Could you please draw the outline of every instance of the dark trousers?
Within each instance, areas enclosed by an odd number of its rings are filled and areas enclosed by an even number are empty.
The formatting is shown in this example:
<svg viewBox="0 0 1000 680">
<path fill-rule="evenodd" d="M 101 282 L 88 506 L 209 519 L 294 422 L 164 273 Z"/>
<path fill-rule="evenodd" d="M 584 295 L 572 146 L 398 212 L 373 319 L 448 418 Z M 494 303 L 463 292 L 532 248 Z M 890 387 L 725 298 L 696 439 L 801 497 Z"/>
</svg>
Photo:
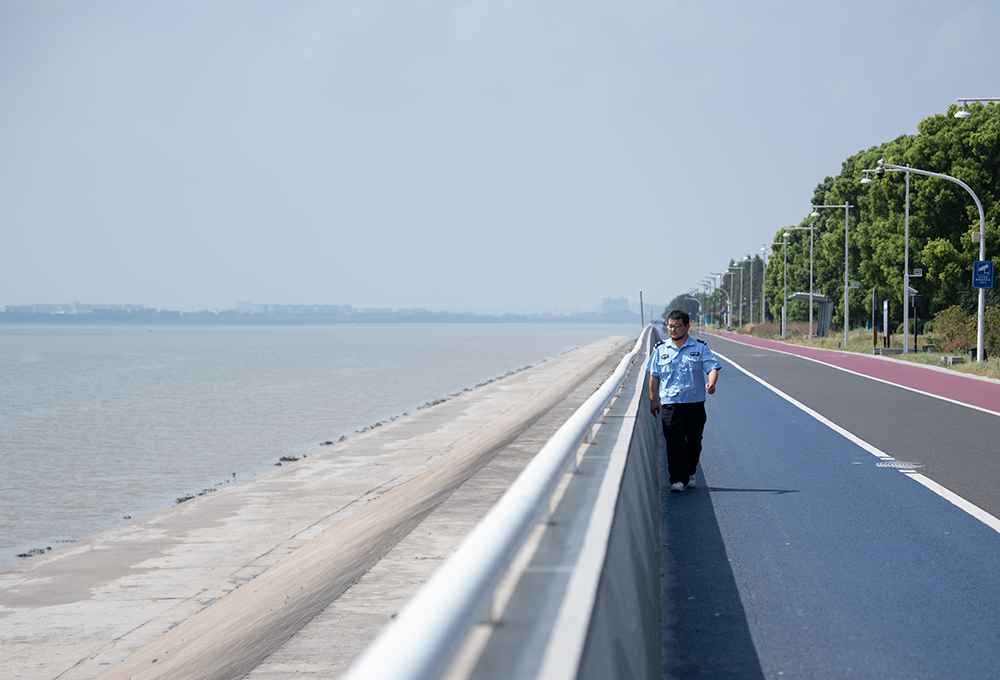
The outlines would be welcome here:
<svg viewBox="0 0 1000 680">
<path fill-rule="evenodd" d="M 705 424 L 707 419 L 704 402 L 668 404 L 660 406 L 661 423 L 666 442 L 667 465 L 671 484 L 679 482 L 686 484 L 695 472 L 699 461 L 702 448 L 702 438 Z"/>
</svg>

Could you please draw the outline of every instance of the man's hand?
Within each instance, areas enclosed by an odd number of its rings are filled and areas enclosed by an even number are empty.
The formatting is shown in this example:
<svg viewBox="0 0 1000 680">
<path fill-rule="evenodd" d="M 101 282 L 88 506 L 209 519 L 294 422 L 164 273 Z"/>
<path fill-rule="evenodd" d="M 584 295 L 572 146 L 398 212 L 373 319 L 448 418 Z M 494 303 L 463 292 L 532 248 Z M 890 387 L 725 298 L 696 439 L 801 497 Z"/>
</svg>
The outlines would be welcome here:
<svg viewBox="0 0 1000 680">
<path fill-rule="evenodd" d="M 714 369 L 709 372 L 706 386 L 706 390 L 709 395 L 715 394 L 716 385 L 718 378 L 719 373 L 718 369 Z"/>
<path fill-rule="evenodd" d="M 660 410 L 660 406 L 656 400 L 650 400 L 650 411 L 653 416 L 658 416 Z"/>
</svg>

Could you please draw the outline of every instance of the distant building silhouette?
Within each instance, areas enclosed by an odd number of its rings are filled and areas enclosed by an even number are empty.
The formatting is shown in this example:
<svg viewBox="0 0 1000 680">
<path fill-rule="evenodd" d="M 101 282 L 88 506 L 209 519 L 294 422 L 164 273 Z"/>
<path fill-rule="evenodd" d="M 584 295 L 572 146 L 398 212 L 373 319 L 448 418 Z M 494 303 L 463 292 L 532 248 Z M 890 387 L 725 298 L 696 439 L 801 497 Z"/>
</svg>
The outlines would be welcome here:
<svg viewBox="0 0 1000 680">
<path fill-rule="evenodd" d="M 605 314 L 615 314 L 629 311 L 629 304 L 627 298 L 602 298 L 602 312 Z"/>
</svg>

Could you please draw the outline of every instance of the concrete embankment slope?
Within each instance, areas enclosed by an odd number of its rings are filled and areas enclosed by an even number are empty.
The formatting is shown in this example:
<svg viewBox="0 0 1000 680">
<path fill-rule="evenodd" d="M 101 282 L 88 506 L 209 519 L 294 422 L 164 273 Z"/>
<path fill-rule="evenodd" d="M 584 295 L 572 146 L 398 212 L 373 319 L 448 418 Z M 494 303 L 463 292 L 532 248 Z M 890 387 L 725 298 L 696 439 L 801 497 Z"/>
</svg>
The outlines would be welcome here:
<svg viewBox="0 0 1000 680">
<path fill-rule="evenodd" d="M 30 560 L 0 573 L 0 664 L 9 678 L 241 678 L 332 603 L 500 450 L 513 443 L 556 406 L 597 386 L 624 350 L 626 338 L 616 337 L 595 343 L 364 434 L 268 474 L 191 501 Z M 354 631 L 355 645 L 362 645 L 393 612 L 369 620 L 372 631 Z M 489 507 L 459 508 L 456 523 L 463 524 Z M 404 597 L 420 583 L 390 583 Z"/>
</svg>

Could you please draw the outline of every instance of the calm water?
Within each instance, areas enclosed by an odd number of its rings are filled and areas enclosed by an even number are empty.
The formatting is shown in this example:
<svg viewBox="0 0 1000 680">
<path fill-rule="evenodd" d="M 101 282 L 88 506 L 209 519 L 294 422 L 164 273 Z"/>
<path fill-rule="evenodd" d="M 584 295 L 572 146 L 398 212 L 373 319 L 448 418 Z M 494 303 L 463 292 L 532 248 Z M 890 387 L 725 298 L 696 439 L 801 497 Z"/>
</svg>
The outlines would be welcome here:
<svg viewBox="0 0 1000 680">
<path fill-rule="evenodd" d="M 637 336 L 638 328 L 603 325 L 435 325 L 276 327 L 93 326 L 89 327 L 0 326 L 0 570 L 19 561 L 16 555 L 31 549 L 58 546 L 173 505 L 179 497 L 215 488 L 271 470 L 281 456 L 300 457 L 320 450 L 322 442 L 334 441 L 497 377 L 610 335 Z"/>
</svg>

